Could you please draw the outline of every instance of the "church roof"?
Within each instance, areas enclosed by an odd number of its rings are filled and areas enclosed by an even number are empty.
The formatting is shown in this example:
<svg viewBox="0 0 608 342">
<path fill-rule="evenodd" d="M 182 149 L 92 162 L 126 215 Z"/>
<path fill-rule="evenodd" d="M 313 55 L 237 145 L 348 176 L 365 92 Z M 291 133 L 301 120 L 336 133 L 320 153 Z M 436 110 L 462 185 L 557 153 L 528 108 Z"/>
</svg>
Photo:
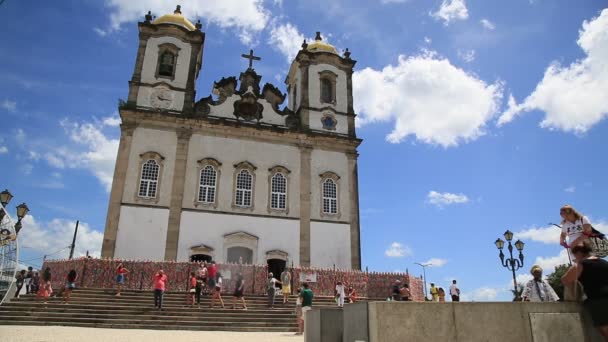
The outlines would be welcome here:
<svg viewBox="0 0 608 342">
<path fill-rule="evenodd" d="M 316 35 L 315 41 L 311 43 L 306 46 L 307 51 L 314 52 L 327 52 L 335 54 L 338 54 L 336 48 L 332 45 L 323 41 L 320 32 L 317 32 Z"/>
<path fill-rule="evenodd" d="M 178 5 L 176 9 L 173 14 L 167 14 L 160 17 L 153 21 L 152 24 L 173 24 L 181 26 L 191 31 L 196 30 L 196 26 L 185 17 L 181 14 L 181 6 Z"/>
</svg>

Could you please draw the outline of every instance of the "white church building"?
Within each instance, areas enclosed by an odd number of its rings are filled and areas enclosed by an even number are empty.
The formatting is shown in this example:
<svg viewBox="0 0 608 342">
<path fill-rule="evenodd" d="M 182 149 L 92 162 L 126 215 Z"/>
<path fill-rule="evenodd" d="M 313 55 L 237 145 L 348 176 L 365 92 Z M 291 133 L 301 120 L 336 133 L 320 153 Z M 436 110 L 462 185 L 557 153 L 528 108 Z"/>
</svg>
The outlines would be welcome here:
<svg viewBox="0 0 608 342">
<path fill-rule="evenodd" d="M 250 59 L 249 68 L 236 77 L 227 77 L 213 83 L 213 95 L 195 100 L 195 82 L 201 70 L 205 35 L 199 23 L 193 24 L 182 15 L 179 6 L 174 13 L 154 19 L 150 13 L 139 24 L 139 44 L 133 75 L 129 83 L 129 98 L 120 104 L 121 135 L 110 198 L 101 257 L 156 260 L 239 262 L 269 265 L 274 269 L 292 265 L 360 269 L 360 235 L 357 164 L 357 148 L 362 141 L 356 137 L 352 90 L 353 61 L 348 48 L 341 56 L 333 46 L 323 41 L 319 32 L 314 42 L 304 42 L 290 68 L 286 81 L 287 95 L 269 82 L 260 87 L 261 76 L 252 68 L 253 52 L 242 56 Z"/>
</svg>

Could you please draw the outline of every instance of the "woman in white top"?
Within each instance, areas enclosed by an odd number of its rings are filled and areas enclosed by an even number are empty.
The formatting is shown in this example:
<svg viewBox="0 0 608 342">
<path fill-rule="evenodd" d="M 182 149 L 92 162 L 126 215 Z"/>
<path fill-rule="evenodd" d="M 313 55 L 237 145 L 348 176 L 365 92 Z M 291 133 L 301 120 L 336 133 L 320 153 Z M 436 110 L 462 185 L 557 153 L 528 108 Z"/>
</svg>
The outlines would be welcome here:
<svg viewBox="0 0 608 342">
<path fill-rule="evenodd" d="M 592 227 L 588 218 L 582 215 L 569 205 L 564 205 L 560 210 L 562 232 L 560 238 L 560 244 L 566 248 L 570 248 L 579 245 L 590 236 L 592 235 Z M 566 238 L 568 238 L 568 243 L 566 242 Z"/>
</svg>

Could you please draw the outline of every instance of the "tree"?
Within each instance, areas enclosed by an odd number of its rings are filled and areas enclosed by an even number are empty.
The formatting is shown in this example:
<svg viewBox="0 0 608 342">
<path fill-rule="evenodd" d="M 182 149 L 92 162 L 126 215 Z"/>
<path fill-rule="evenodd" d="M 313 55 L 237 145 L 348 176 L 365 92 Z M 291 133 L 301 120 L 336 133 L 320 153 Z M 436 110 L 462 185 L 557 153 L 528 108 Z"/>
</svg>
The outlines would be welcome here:
<svg viewBox="0 0 608 342">
<path fill-rule="evenodd" d="M 510 290 L 512 293 L 514 297 L 513 301 L 515 302 L 523 300 L 522 299 L 522 294 L 524 290 L 524 286 L 522 283 L 518 283 L 517 286 L 517 290 L 514 289 Z"/>
<path fill-rule="evenodd" d="M 564 299 L 564 287 L 561 281 L 562 276 L 567 272 L 570 266 L 566 264 L 561 264 L 563 265 L 558 265 L 555 269 L 553 273 L 549 274 L 547 278 L 548 283 L 550 284 L 558 295 L 561 301 L 565 300 Z"/>
</svg>

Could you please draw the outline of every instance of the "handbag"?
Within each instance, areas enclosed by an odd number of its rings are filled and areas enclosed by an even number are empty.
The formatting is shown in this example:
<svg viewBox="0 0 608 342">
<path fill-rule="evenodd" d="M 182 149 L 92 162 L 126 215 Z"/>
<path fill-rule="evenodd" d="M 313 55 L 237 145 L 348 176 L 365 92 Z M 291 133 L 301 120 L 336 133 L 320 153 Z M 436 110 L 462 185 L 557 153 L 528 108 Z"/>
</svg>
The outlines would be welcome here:
<svg viewBox="0 0 608 342">
<path fill-rule="evenodd" d="M 588 238 L 591 245 L 593 255 L 600 258 L 605 258 L 608 254 L 608 241 L 605 235 L 597 230 L 590 224 L 592 231 Z M 583 220 L 581 217 L 581 224 Z"/>
</svg>

